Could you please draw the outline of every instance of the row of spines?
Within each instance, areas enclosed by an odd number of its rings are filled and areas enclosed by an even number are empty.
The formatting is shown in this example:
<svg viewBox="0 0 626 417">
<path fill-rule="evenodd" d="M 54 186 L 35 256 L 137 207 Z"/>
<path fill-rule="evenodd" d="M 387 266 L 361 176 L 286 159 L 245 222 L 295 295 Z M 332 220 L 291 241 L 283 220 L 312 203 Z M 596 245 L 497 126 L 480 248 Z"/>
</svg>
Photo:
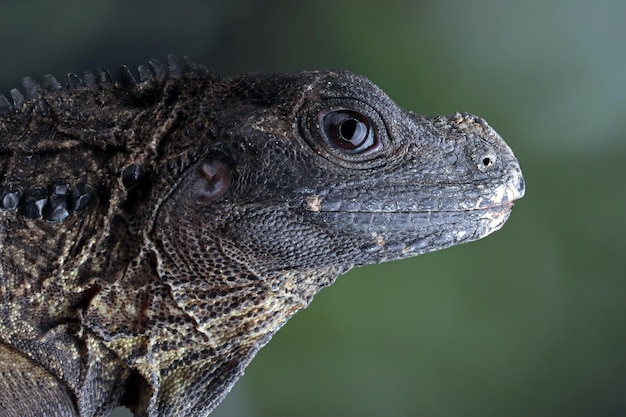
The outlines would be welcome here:
<svg viewBox="0 0 626 417">
<path fill-rule="evenodd" d="M 89 71 L 84 72 L 82 77 L 72 73 L 67 74 L 64 87 L 53 75 L 45 75 L 40 84 L 32 77 L 23 77 L 22 82 L 22 90 L 15 88 L 9 91 L 10 99 L 0 93 L 0 113 L 4 114 L 19 110 L 26 100 L 38 97 L 41 91 L 74 90 L 84 88 L 95 89 L 100 85 L 107 85 L 115 83 L 130 87 L 155 80 L 162 80 L 168 77 L 176 78 L 186 74 L 194 74 L 205 76 L 211 74 L 205 66 L 197 64 L 185 58 L 182 63 L 174 55 L 168 55 L 166 65 L 157 60 L 151 60 L 145 65 L 140 65 L 137 70 L 138 80 L 128 67 L 124 65 L 119 68 L 114 77 L 106 67 L 99 67 L 96 73 Z"/>
</svg>

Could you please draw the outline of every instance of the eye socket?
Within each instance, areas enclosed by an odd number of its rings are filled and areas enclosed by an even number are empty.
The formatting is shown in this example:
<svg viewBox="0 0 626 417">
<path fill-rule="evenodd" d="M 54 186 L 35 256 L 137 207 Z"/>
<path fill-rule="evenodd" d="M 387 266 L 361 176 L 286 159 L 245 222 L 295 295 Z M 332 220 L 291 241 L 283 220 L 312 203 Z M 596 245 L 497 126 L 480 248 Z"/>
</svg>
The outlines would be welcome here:
<svg viewBox="0 0 626 417">
<path fill-rule="evenodd" d="M 332 144 L 338 148 L 352 154 L 359 154 L 375 148 L 378 144 L 373 125 L 370 119 L 358 112 L 346 109 L 340 109 L 325 113 L 321 116 L 323 127 L 327 137 Z"/>
</svg>

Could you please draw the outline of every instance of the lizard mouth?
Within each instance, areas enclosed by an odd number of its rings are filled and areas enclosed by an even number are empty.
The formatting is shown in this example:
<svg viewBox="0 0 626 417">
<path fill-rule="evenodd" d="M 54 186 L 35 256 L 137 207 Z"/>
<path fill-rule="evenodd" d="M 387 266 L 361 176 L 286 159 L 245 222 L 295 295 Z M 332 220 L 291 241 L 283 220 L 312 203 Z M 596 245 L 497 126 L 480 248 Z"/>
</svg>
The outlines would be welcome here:
<svg viewBox="0 0 626 417">
<path fill-rule="evenodd" d="M 310 212 L 329 213 L 337 212 L 348 213 L 376 213 L 380 214 L 423 213 L 464 213 L 484 211 L 510 211 L 514 201 L 523 197 L 525 193 L 525 183 L 518 169 L 505 181 L 488 186 L 483 184 L 401 184 L 395 185 L 387 183 L 383 186 L 348 188 L 339 187 L 304 197 L 304 209 Z"/>
<path fill-rule="evenodd" d="M 486 206 L 482 206 L 469 208 L 455 208 L 440 210 L 433 209 L 415 210 L 402 210 L 376 209 L 370 210 L 352 209 L 345 209 L 330 207 L 322 205 L 322 199 L 316 195 L 306 197 L 305 202 L 305 209 L 310 212 L 331 213 L 354 213 L 367 214 L 365 213 L 392 214 L 425 213 L 447 212 L 451 213 L 456 212 L 489 211 L 510 211 L 514 204 L 514 200 L 509 200 L 499 203 Z"/>
<path fill-rule="evenodd" d="M 446 193 L 423 193 L 437 197 L 424 198 L 412 197 L 410 193 L 401 194 L 405 197 L 392 200 L 384 200 L 357 198 L 357 192 L 349 198 L 337 198 L 329 194 L 325 196 L 312 195 L 305 198 L 303 214 L 312 222 L 319 223 L 341 234 L 359 235 L 364 243 L 362 249 L 368 252 L 378 252 L 381 260 L 410 256 L 480 239 L 500 229 L 508 219 L 515 200 L 522 197 L 524 193 L 523 181 L 519 181 L 516 185 L 506 184 L 493 188 L 489 194 L 479 193 L 479 189 L 453 189 Z M 367 196 L 386 195 L 375 190 L 369 190 L 363 193 Z M 462 194 L 469 198 L 458 198 Z"/>
<path fill-rule="evenodd" d="M 509 201 L 484 207 L 437 210 L 401 210 L 397 211 L 383 210 L 325 210 L 319 206 L 319 202 L 315 198 L 307 199 L 306 210 L 319 217 L 327 224 L 332 218 L 344 225 L 350 224 L 357 229 L 375 230 L 379 229 L 388 231 L 395 230 L 410 230 L 417 225 L 424 226 L 451 223 L 463 224 L 463 219 L 471 221 L 489 220 L 493 227 L 501 226 L 509 215 L 514 205 L 513 201 Z"/>
<path fill-rule="evenodd" d="M 514 201 L 522 197 L 525 193 L 523 180 L 514 186 L 506 183 L 494 188 L 491 193 L 487 193 L 479 186 L 470 187 L 452 186 L 443 191 L 436 186 L 426 186 L 420 187 L 420 194 L 426 197 L 415 196 L 415 192 L 408 187 L 397 187 L 394 191 L 395 198 L 381 199 L 377 196 L 388 194 L 388 190 L 370 189 L 365 191 L 359 190 L 344 190 L 336 194 L 315 195 L 305 196 L 304 207 L 308 212 L 333 213 L 409 214 L 458 213 L 479 212 L 484 211 L 489 212 L 510 211 Z"/>
</svg>

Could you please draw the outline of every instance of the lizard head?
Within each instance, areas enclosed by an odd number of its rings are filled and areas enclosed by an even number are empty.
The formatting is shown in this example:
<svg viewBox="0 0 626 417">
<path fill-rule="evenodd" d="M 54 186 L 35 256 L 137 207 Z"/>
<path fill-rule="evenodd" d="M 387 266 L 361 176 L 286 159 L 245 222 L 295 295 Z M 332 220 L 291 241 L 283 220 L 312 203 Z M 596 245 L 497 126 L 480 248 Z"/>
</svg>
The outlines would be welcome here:
<svg viewBox="0 0 626 417">
<path fill-rule="evenodd" d="M 483 119 L 466 113 L 456 113 L 450 116 L 426 117 L 401 109 L 377 87 L 365 78 L 346 72 L 309 72 L 293 75 L 274 76 L 260 75 L 228 80 L 224 88 L 233 98 L 220 100 L 220 112 L 237 116 L 221 118 L 221 137 L 209 145 L 210 149 L 195 167 L 187 171 L 187 177 L 170 199 L 190 213 L 189 227 L 205 232 L 206 239 L 216 239 L 241 252 L 247 264 L 263 270 L 307 270 L 334 267 L 335 272 L 342 272 L 353 266 L 408 257 L 479 239 L 500 228 L 509 216 L 513 201 L 524 194 L 524 181 L 517 161 L 509 147 Z"/>
</svg>

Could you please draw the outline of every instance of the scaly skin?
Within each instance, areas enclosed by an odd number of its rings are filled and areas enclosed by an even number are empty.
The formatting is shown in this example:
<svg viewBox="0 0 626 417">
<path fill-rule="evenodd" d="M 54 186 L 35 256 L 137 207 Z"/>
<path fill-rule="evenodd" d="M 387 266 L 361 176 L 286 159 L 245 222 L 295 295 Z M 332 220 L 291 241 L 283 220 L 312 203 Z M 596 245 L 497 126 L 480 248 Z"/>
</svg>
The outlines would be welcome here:
<svg viewBox="0 0 626 417">
<path fill-rule="evenodd" d="M 518 163 L 506 143 L 480 118 L 459 112 L 449 117 L 425 117 L 402 110 L 368 80 L 350 73 L 321 71 L 287 75 L 258 74 L 225 79 L 209 74 L 204 68 L 170 58 L 166 67 L 155 61 L 140 68 L 138 83 L 124 67 L 115 79 L 105 71 L 79 78 L 70 74 L 65 88 L 48 76 L 40 86 L 30 78 L 24 79 L 24 93 L 12 90 L 12 101 L 0 96 L 0 249 L 0 381 L 0 415 L 40 416 L 47 412 L 74 417 L 107 416 L 118 404 L 128 406 L 136 416 L 207 416 L 223 398 L 256 353 L 297 310 L 306 307 L 316 293 L 354 266 L 404 258 L 482 238 L 504 225 L 514 200 L 524 195 L 524 185 Z"/>
</svg>

